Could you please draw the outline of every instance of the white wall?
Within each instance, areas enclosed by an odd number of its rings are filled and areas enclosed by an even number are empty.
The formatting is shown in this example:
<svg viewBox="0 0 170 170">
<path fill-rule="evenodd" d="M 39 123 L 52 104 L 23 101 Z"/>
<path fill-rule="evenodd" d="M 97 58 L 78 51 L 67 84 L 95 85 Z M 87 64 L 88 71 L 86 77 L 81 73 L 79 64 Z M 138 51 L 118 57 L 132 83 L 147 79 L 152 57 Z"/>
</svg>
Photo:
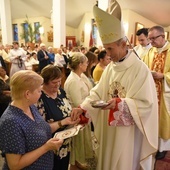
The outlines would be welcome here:
<svg viewBox="0 0 170 170">
<path fill-rule="evenodd" d="M 92 13 L 90 12 L 85 14 L 84 13 L 83 19 L 82 19 L 80 24 L 79 25 L 77 31 L 78 29 L 77 33 L 78 31 L 77 40 L 81 43 L 78 45 L 83 45 L 83 46 L 88 48 L 89 47 L 90 35 L 92 29 L 91 20 L 94 18 Z M 84 30 L 84 43 L 82 40 L 82 36 Z"/>
<path fill-rule="evenodd" d="M 71 27 L 66 25 L 66 36 L 76 36 L 77 38 L 77 29 Z"/>
<path fill-rule="evenodd" d="M 130 41 L 132 34 L 133 36 L 133 42 L 134 44 L 135 34 L 135 26 L 136 22 L 138 22 L 144 25 L 144 27 L 149 28 L 155 25 L 157 25 L 157 24 L 153 22 L 131 10 L 127 9 L 126 10 L 122 10 L 122 21 L 124 25 L 125 23 L 127 30 L 125 30 L 126 35 Z M 97 46 L 102 45 L 101 40 L 100 42 L 100 38 L 98 35 L 98 39 Z M 170 33 L 170 26 L 168 27 L 164 27 L 165 31 L 168 31 Z M 169 41 L 170 39 L 170 35 L 169 36 Z"/>
<path fill-rule="evenodd" d="M 157 25 L 157 24 L 153 22 L 131 10 L 127 10 L 129 9 L 125 10 L 122 10 L 122 18 L 123 22 L 127 24 L 128 26 L 128 30 L 126 30 L 127 32 L 127 36 L 130 40 L 132 33 L 133 35 L 134 39 L 135 37 L 135 26 L 136 22 L 138 22 L 144 25 L 144 27 L 149 28 L 155 25 Z M 164 31 L 170 31 L 170 27 L 163 28 L 166 30 Z"/>
<path fill-rule="evenodd" d="M 94 19 L 93 14 L 94 13 L 90 12 L 85 14 L 84 15 L 77 29 L 73 28 L 69 26 L 66 26 L 66 36 L 75 36 L 77 41 L 78 45 L 82 45 L 86 47 L 89 47 L 90 34 L 91 30 L 91 19 Z M 146 27 L 148 28 L 158 24 L 153 22 L 131 10 L 126 9 L 128 10 L 122 10 L 122 20 L 124 24 L 125 22 L 127 27 L 128 25 L 126 32 L 127 32 L 127 36 L 130 40 L 132 33 L 133 35 L 134 38 L 135 36 L 135 23 L 138 22 L 144 25 L 144 27 Z M 44 27 L 44 33 L 42 37 L 41 38 L 43 43 L 44 43 L 48 46 L 52 46 L 53 44 L 52 42 L 48 42 L 47 39 L 47 32 L 52 31 L 53 29 L 51 26 L 51 19 L 44 17 L 36 17 L 34 18 L 29 18 L 29 19 L 31 23 L 38 22 Z M 14 24 L 18 24 L 19 40 L 20 44 L 22 42 L 24 42 L 24 40 L 21 40 L 20 34 L 22 31 L 22 29 L 21 24 L 25 22 L 23 21 L 27 18 L 23 18 L 19 19 L 16 19 L 11 22 Z M 82 37 L 82 33 L 84 30 L 84 42 L 81 41 Z M 170 32 L 170 27 L 166 27 L 165 30 Z M 101 43 L 100 40 L 98 40 L 99 44 L 97 44 L 97 46 L 102 44 Z"/>
<path fill-rule="evenodd" d="M 53 30 L 51 23 L 51 19 L 44 17 L 36 17 L 32 18 L 29 18 L 30 23 L 34 24 L 34 22 L 40 22 L 41 26 L 42 25 L 44 29 L 44 33 L 41 37 L 42 42 L 45 43 L 47 47 L 49 46 L 53 46 L 53 43 L 52 42 L 48 42 L 47 37 L 49 35 L 47 35 L 49 31 L 53 31 Z M 12 24 L 18 24 L 18 31 L 19 35 L 18 36 L 20 44 L 21 42 L 25 43 L 23 39 L 22 41 L 20 34 L 22 33 L 22 28 L 21 24 L 27 19 L 25 18 L 21 18 L 19 19 L 14 19 L 12 22 Z M 75 36 L 77 40 L 77 29 L 67 26 L 66 27 L 66 36 Z"/>
</svg>

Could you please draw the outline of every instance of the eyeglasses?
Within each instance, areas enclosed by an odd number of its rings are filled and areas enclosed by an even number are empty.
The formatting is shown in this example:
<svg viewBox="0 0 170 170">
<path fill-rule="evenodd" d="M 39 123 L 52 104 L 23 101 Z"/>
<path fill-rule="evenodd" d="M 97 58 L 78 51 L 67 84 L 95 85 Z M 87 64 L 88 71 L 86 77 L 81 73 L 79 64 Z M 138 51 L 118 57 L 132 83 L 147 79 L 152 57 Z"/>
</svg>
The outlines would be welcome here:
<svg viewBox="0 0 170 170">
<path fill-rule="evenodd" d="M 163 35 L 159 35 L 154 37 L 149 38 L 150 41 L 154 41 L 155 40 L 161 36 L 165 36 Z"/>
</svg>

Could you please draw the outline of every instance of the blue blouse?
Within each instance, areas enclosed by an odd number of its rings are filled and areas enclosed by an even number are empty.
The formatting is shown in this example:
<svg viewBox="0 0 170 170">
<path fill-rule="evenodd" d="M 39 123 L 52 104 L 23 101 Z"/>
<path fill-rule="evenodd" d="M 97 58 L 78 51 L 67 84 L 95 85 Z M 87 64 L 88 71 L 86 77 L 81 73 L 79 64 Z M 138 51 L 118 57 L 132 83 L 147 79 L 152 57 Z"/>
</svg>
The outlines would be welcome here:
<svg viewBox="0 0 170 170">
<path fill-rule="evenodd" d="M 51 63 L 54 63 L 55 54 L 53 53 L 48 53 L 49 58 Z"/>
<path fill-rule="evenodd" d="M 26 153 L 34 150 L 38 148 L 44 144 L 45 143 L 52 137 L 51 134 L 51 129 L 47 122 L 44 121 L 40 114 L 35 106 L 31 106 L 30 108 L 32 113 L 34 117 L 34 121 L 26 115 L 22 110 L 14 106 L 10 105 L 9 105 L 5 112 L 3 114 L 0 120 L 0 151 L 1 149 L 3 155 L 11 153 L 16 154 L 22 154 L 22 155 Z M 33 163 L 26 167 L 22 169 L 24 170 L 52 170 L 53 166 L 53 153 L 54 152 L 50 151 L 40 157 Z M 8 170 L 9 168 L 7 164 L 7 163 L 6 159 L 3 168 L 3 170 Z"/>
</svg>

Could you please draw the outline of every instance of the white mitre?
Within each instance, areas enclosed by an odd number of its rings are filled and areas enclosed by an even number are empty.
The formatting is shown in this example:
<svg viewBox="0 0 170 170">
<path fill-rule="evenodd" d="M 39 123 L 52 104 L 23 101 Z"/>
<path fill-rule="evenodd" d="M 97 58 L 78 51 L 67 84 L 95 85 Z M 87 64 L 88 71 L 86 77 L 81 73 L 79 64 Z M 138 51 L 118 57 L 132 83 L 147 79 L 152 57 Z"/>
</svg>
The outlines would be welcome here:
<svg viewBox="0 0 170 170">
<path fill-rule="evenodd" d="M 112 2 L 110 2 L 109 7 L 107 10 L 107 12 L 102 10 L 96 6 L 93 7 L 93 12 L 95 19 L 96 23 L 101 39 L 102 43 L 105 44 L 111 43 L 116 41 L 124 37 L 125 35 L 123 27 L 121 21 L 121 9 L 119 4 L 115 0 Z"/>
</svg>

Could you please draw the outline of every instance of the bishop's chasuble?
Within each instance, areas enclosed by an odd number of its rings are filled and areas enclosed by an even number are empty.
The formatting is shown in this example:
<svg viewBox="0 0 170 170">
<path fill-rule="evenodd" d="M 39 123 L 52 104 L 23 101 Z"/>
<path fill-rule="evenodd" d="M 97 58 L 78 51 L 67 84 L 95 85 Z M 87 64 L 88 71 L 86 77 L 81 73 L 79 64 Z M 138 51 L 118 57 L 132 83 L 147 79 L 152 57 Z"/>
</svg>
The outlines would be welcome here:
<svg viewBox="0 0 170 170">
<path fill-rule="evenodd" d="M 126 57 L 122 62 L 111 62 L 104 71 L 100 80 L 98 84 L 91 90 L 90 94 L 81 105 L 82 109 L 86 110 L 86 116 L 91 117 L 94 124 L 95 134 L 100 144 L 99 148 L 96 150 L 98 157 L 98 165 L 97 170 L 137 170 L 141 168 L 141 166 L 143 170 L 153 170 L 152 163 L 153 165 L 152 154 L 157 151 L 158 143 L 158 109 L 156 91 L 154 81 L 150 72 L 146 65 L 140 60 L 137 57 L 131 50 Z M 133 125 L 125 126 L 109 126 L 108 122 L 109 114 L 110 110 L 104 110 L 97 108 L 93 108 L 90 104 L 91 101 L 96 100 L 103 100 L 107 101 L 112 98 L 112 97 L 116 89 L 118 97 L 122 100 L 125 101 L 130 113 L 132 116 L 135 123 Z"/>
</svg>

